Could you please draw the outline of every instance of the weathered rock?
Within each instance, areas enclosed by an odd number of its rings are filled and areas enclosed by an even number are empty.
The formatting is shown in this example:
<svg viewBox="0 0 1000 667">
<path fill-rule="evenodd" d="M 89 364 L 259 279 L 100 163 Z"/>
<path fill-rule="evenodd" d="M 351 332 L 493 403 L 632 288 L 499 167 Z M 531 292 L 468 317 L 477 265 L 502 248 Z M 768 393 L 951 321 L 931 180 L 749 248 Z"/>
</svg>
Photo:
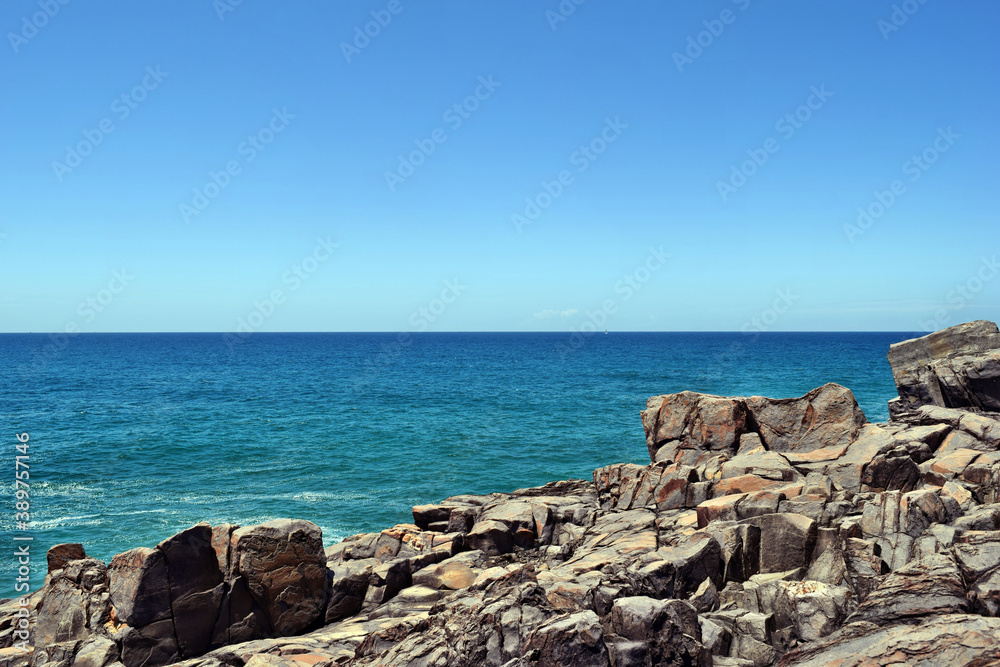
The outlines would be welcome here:
<svg viewBox="0 0 1000 667">
<path fill-rule="evenodd" d="M 79 646 L 71 667 L 106 667 L 119 659 L 119 653 L 117 644 L 109 638 L 97 635 L 93 635 Z"/>
<path fill-rule="evenodd" d="M 65 543 L 55 545 L 47 550 L 47 557 L 48 573 L 51 573 L 66 566 L 70 561 L 84 559 L 87 557 L 82 545 L 78 543 Z"/>
<path fill-rule="evenodd" d="M 696 610 L 689 604 L 676 600 L 656 600 L 646 597 L 624 597 L 615 601 L 606 622 L 607 630 L 605 641 L 608 647 L 612 665 L 667 665 L 672 664 L 711 667 L 712 663 L 711 653 L 701 643 L 701 628 Z"/>
<path fill-rule="evenodd" d="M 94 559 L 72 560 L 54 572 L 43 591 L 41 600 L 37 606 L 34 629 L 34 645 L 40 647 L 84 640 L 106 620 L 108 612 L 107 573 L 103 562 Z"/>
<path fill-rule="evenodd" d="M 960 614 L 949 614 L 924 619 L 919 625 L 900 624 L 883 627 L 867 622 L 853 623 L 818 641 L 810 643 L 784 655 L 779 663 L 780 667 L 866 667 L 872 665 L 906 665 L 910 667 L 937 667 L 948 665 L 984 666 L 995 664 L 1000 660 L 1000 619 Z"/>
<path fill-rule="evenodd" d="M 223 595 L 222 573 L 219 569 L 217 556 L 212 544 L 212 528 L 207 524 L 199 524 L 161 542 L 157 547 L 164 557 L 169 587 L 170 604 L 176 638 L 181 657 L 192 657 L 204 653 L 210 646 Z"/>
<path fill-rule="evenodd" d="M 314 623 L 324 613 L 326 602 L 327 570 L 320 529 L 314 524 L 299 520 L 279 520 L 234 531 L 232 538 L 233 563 L 238 573 L 246 582 L 251 595 L 266 613 L 272 630 L 283 635 L 300 632 Z"/>
<path fill-rule="evenodd" d="M 603 667 L 608 664 L 607 650 L 603 641 L 603 631 L 600 620 L 594 612 L 588 610 L 575 613 L 565 617 L 557 617 L 535 629 L 527 638 L 523 651 L 526 659 L 539 667 L 561 667 L 565 665 L 577 665 L 581 667 Z"/>
<path fill-rule="evenodd" d="M 108 567 L 110 598 L 116 617 L 131 626 L 140 627 L 171 618 L 170 594 L 166 563 L 161 550 L 139 547 L 114 556 Z"/>
<path fill-rule="evenodd" d="M 769 450 L 777 452 L 808 452 L 820 449 L 848 445 L 857 438 L 862 427 L 867 421 L 851 391 L 837 384 L 829 383 L 811 391 L 800 398 L 774 399 L 754 396 L 746 399 L 746 404 L 757 426 L 756 430 Z"/>
<path fill-rule="evenodd" d="M 477 523 L 467 536 L 467 542 L 470 548 L 480 550 L 489 555 L 499 555 L 509 553 L 514 549 L 514 538 L 507 524 L 499 521 L 485 520 Z"/>
<path fill-rule="evenodd" d="M 760 529 L 760 560 L 758 571 L 763 574 L 788 571 L 808 566 L 816 542 L 817 526 L 815 521 L 805 516 L 794 514 L 769 514 L 744 520 L 743 521 Z"/>
<path fill-rule="evenodd" d="M 926 405 L 954 408 L 976 408 L 992 411 L 1000 411 L 1000 333 L 995 323 L 981 320 L 952 327 L 922 337 L 894 344 L 890 347 L 888 358 L 903 407 L 913 409 Z"/>
<path fill-rule="evenodd" d="M 966 611 L 968 606 L 963 579 L 958 567 L 949 556 L 938 554 L 913 562 L 891 574 L 874 590 L 849 619 L 851 621 L 866 621 L 883 624 L 902 619 L 938 614 L 945 614 Z"/>
<path fill-rule="evenodd" d="M 700 532 L 693 535 L 680 546 L 659 548 L 651 557 L 652 561 L 638 572 L 638 580 L 644 590 L 657 597 L 665 597 L 682 599 L 696 591 L 701 584 L 707 578 L 721 583 L 722 567 L 722 553 L 718 542 L 707 533 Z"/>
<path fill-rule="evenodd" d="M 733 450 L 739 442 L 740 436 L 748 432 L 746 404 L 742 400 L 687 392 L 658 396 L 648 399 L 646 409 L 641 414 L 651 461 L 689 462 L 690 455 L 684 454 L 693 450 Z M 664 452 L 659 451 L 667 446 Z"/>
</svg>

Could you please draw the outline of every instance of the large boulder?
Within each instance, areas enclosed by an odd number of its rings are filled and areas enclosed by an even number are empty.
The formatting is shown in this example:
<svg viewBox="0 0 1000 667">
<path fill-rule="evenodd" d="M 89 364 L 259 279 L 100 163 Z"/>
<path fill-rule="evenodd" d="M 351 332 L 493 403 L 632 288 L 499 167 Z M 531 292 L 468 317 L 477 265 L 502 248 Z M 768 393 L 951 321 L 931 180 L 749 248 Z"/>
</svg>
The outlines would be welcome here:
<svg viewBox="0 0 1000 667">
<path fill-rule="evenodd" d="M 799 398 L 774 399 L 754 396 L 745 400 L 756 424 L 756 429 L 768 450 L 780 452 L 810 452 L 824 448 L 846 446 L 854 441 L 867 421 L 852 392 L 843 386 L 833 383 L 828 383 L 811 391 Z"/>
<path fill-rule="evenodd" d="M 856 440 L 867 421 L 851 390 L 830 382 L 796 398 L 777 399 L 757 396 L 747 397 L 721 397 L 685 391 L 677 394 L 655 396 L 647 400 L 647 407 L 641 414 L 651 461 L 693 465 L 703 462 L 705 452 L 732 454 L 752 448 L 753 442 L 770 451 L 804 453 L 848 446 Z"/>
<path fill-rule="evenodd" d="M 686 391 L 675 394 L 656 396 L 648 399 L 646 410 L 641 412 L 650 457 L 652 461 L 666 460 L 684 463 L 689 462 L 691 450 L 720 450 L 733 449 L 739 442 L 740 436 L 748 431 L 746 404 L 741 400 Z"/>
<path fill-rule="evenodd" d="M 954 408 L 974 408 L 995 412 L 1000 411 L 1000 331 L 995 323 L 981 320 L 948 328 L 923 337 L 900 342 L 890 346 L 888 358 L 899 394 L 902 409 L 911 410 L 927 405 Z"/>
<path fill-rule="evenodd" d="M 233 565 L 241 578 L 245 581 L 253 598 L 266 614 L 273 632 L 282 635 L 296 634 L 313 625 L 324 613 L 327 599 L 327 569 L 321 531 L 318 526 L 307 521 L 282 519 L 234 531 L 232 537 Z"/>
<path fill-rule="evenodd" d="M 202 654 L 210 645 L 224 590 L 222 573 L 219 568 L 218 559 L 212 544 L 213 532 L 209 524 L 203 522 L 161 542 L 156 549 L 163 554 L 169 586 L 169 596 L 176 639 L 181 657 L 193 657 Z"/>
</svg>

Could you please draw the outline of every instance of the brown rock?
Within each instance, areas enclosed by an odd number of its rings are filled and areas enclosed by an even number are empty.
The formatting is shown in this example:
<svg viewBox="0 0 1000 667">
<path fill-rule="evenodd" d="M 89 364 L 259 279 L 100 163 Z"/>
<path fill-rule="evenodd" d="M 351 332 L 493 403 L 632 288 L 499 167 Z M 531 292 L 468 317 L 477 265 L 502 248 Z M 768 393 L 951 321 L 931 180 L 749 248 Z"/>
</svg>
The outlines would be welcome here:
<svg viewBox="0 0 1000 667">
<path fill-rule="evenodd" d="M 514 539 L 507 524 L 493 520 L 484 520 L 477 523 L 467 535 L 467 544 L 471 549 L 480 550 L 489 555 L 494 556 L 513 552 Z"/>
<path fill-rule="evenodd" d="M 711 653 L 701 644 L 701 630 L 697 611 L 689 603 L 678 600 L 657 600 L 647 597 L 624 597 L 614 601 L 607 622 L 610 632 L 605 638 L 613 665 L 689 665 L 693 667 L 712 667 Z"/>
<path fill-rule="evenodd" d="M 566 665 L 573 665 L 579 667 L 605 667 L 608 663 L 607 650 L 603 641 L 603 630 L 600 620 L 594 612 L 588 610 L 552 619 L 535 629 L 526 639 L 523 650 L 524 657 L 539 667 L 562 667 Z"/>
<path fill-rule="evenodd" d="M 299 520 L 278 520 L 234 531 L 232 538 L 233 562 L 240 576 L 245 580 L 250 593 L 264 611 L 274 631 L 283 635 L 295 634 L 308 628 L 323 614 L 326 604 L 327 568 L 320 529 L 314 524 Z"/>
<path fill-rule="evenodd" d="M 641 414 L 651 461 L 665 460 L 657 454 L 662 447 L 669 446 L 668 460 L 674 460 L 679 450 L 733 450 L 739 442 L 740 436 L 748 431 L 746 404 L 741 400 L 685 391 L 677 394 L 656 396 L 648 399 L 646 409 Z"/>
<path fill-rule="evenodd" d="M 736 511 L 737 504 L 748 494 L 743 493 L 723 496 L 707 500 L 698 505 L 696 509 L 699 529 L 707 526 L 712 522 L 717 520 L 728 521 L 735 521 L 738 517 Z"/>
<path fill-rule="evenodd" d="M 760 528 L 760 566 L 758 570 L 761 574 L 783 572 L 800 568 L 808 567 L 817 537 L 817 526 L 814 520 L 798 514 L 770 514 L 744 519 L 743 522 Z"/>
<path fill-rule="evenodd" d="M 200 655 L 206 651 L 211 641 L 223 594 L 222 577 L 216 552 L 213 548 L 213 529 L 207 524 L 199 524 L 159 543 L 157 548 L 164 556 L 169 585 L 170 601 L 179 654 L 183 657 L 192 657 Z"/>
<path fill-rule="evenodd" d="M 764 444 L 770 450 L 776 452 L 805 452 L 848 445 L 856 439 L 867 420 L 850 390 L 834 383 L 829 383 L 811 391 L 800 398 L 776 399 L 755 396 L 746 399 L 746 404 L 751 413 Z"/>
<path fill-rule="evenodd" d="M 108 576 L 110 588 L 110 599 L 117 618 L 134 627 L 142 627 L 171 617 L 169 584 L 166 563 L 162 552 L 158 549 L 136 548 L 114 556 L 108 567 Z"/>
<path fill-rule="evenodd" d="M 70 561 L 83 559 L 87 557 L 82 545 L 78 543 L 66 543 L 54 545 L 47 552 L 47 557 L 48 573 L 61 569 Z"/>
</svg>

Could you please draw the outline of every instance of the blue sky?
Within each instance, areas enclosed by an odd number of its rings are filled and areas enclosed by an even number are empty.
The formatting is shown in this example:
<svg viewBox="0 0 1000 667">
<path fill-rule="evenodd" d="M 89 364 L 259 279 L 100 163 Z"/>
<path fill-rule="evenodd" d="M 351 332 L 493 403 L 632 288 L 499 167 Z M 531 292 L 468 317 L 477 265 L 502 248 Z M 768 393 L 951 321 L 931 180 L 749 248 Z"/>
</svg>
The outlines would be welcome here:
<svg viewBox="0 0 1000 667">
<path fill-rule="evenodd" d="M 982 0 L 959 3 L 852 0 L 836 3 L 749 0 L 701 2 L 362 2 L 68 2 L 7 0 L 0 11 L 3 154 L 0 170 L 0 331 L 327 331 L 578 330 L 590 320 L 618 330 L 916 330 L 998 315 L 997 213 L 1000 5 Z"/>
</svg>

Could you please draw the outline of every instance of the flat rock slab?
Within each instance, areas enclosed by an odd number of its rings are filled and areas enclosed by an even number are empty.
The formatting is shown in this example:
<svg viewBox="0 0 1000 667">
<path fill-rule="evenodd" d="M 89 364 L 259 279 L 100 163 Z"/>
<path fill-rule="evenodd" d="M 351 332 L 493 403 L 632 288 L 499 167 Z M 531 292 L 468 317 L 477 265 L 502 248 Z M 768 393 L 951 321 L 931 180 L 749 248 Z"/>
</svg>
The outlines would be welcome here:
<svg viewBox="0 0 1000 667">
<path fill-rule="evenodd" d="M 948 665 L 995 665 L 1000 658 L 1000 618 L 994 618 L 961 614 L 949 614 L 926 619 L 918 625 L 900 624 L 882 628 L 869 622 L 853 623 L 821 640 L 806 645 L 783 656 L 778 665 L 782 667 L 868 667 L 874 665 L 906 665 L 910 667 L 942 667 Z"/>
</svg>

